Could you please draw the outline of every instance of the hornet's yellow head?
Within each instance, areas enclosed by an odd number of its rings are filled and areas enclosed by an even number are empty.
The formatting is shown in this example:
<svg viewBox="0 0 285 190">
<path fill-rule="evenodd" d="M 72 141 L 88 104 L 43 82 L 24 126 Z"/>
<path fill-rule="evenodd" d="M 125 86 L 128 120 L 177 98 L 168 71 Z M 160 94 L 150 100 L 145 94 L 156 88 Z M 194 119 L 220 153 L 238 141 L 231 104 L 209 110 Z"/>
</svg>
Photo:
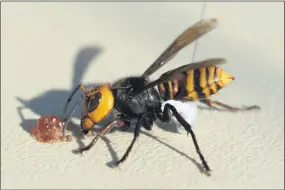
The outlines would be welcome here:
<svg viewBox="0 0 285 190">
<path fill-rule="evenodd" d="M 97 87 L 88 89 L 89 90 L 85 90 L 83 86 L 81 86 L 82 91 L 85 93 L 85 99 L 83 105 L 83 116 L 81 121 L 81 125 L 83 132 L 88 132 L 94 125 L 95 124 L 100 122 L 107 117 L 112 110 L 114 106 L 114 97 L 112 92 L 109 86 L 107 85 L 102 85 Z"/>
</svg>

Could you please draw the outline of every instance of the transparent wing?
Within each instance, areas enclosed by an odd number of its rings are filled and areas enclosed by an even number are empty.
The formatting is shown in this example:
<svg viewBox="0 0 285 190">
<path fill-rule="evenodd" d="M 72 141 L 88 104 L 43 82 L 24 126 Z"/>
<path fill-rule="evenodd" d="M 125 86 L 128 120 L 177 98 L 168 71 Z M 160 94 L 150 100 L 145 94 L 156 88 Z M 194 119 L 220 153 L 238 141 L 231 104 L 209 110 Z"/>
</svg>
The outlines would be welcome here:
<svg viewBox="0 0 285 190">
<path fill-rule="evenodd" d="M 173 58 L 179 51 L 199 38 L 212 30 L 217 27 L 218 23 L 219 22 L 215 19 L 205 19 L 198 22 L 184 31 L 181 35 L 176 38 L 170 46 L 166 49 L 142 75 L 142 77 L 147 77 L 154 73 L 155 72 Z"/>
</svg>

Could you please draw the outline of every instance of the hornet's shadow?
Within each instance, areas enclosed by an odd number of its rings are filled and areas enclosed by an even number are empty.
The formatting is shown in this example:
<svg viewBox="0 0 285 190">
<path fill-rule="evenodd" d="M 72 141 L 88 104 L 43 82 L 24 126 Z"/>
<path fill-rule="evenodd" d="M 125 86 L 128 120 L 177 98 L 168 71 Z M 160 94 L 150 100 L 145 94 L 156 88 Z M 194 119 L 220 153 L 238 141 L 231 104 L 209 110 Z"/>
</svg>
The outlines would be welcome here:
<svg viewBox="0 0 285 190">
<path fill-rule="evenodd" d="M 189 160 L 197 167 L 200 172 L 208 177 L 212 176 L 211 175 L 210 173 L 205 171 L 202 165 L 192 158 L 185 153 L 181 151 L 180 151 L 174 147 L 163 141 L 158 137 L 155 136 L 148 132 L 142 131 L 141 132 L 141 133 L 152 139 L 169 148 L 180 155 L 183 156 Z M 101 138 L 105 143 L 110 154 L 112 159 L 111 161 L 106 163 L 106 166 L 113 168 L 114 166 L 114 162 L 115 162 L 120 159 L 117 153 L 113 148 L 109 139 L 105 136 L 101 137 Z M 131 128 L 127 131 L 132 133 L 134 132 L 134 128 Z M 118 130 L 118 128 L 114 128 L 111 132 L 117 132 Z"/>
<path fill-rule="evenodd" d="M 29 100 L 26 100 L 20 97 L 16 96 L 17 100 L 22 103 L 22 106 L 18 107 L 17 110 L 22 121 L 21 121 L 20 125 L 24 131 L 30 133 L 32 128 L 36 126 L 36 120 L 32 119 L 25 119 L 23 112 L 24 109 L 28 109 L 36 114 L 41 116 L 48 115 L 53 115 L 62 116 L 63 108 L 71 92 L 76 86 L 82 82 L 82 79 L 92 60 L 99 56 L 102 51 L 102 48 L 97 46 L 86 47 L 81 49 L 77 54 L 74 62 L 73 69 L 73 75 L 72 80 L 71 89 L 51 89 Z M 82 137 L 79 127 L 71 122 L 67 129 L 69 130 L 78 137 Z M 77 93 L 72 100 L 70 105 L 74 105 L 78 99 L 81 93 Z M 75 117 L 80 117 L 80 108 L 75 113 Z M 99 84 L 97 84 L 91 84 L 95 86 Z M 82 145 L 82 143 L 79 144 Z"/>
</svg>

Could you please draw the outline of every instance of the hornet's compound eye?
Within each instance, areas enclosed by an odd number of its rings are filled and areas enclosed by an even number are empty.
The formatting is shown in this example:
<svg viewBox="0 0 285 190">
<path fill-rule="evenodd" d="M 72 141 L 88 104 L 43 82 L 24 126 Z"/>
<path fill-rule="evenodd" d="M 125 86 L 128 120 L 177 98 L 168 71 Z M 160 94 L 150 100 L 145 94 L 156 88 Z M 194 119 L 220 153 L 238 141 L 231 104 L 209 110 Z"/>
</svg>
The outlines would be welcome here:
<svg viewBox="0 0 285 190">
<path fill-rule="evenodd" d="M 89 100 L 88 103 L 87 108 L 88 112 L 93 112 L 98 106 L 100 102 L 102 95 L 100 92 L 98 92 L 96 93 L 94 98 Z"/>
</svg>

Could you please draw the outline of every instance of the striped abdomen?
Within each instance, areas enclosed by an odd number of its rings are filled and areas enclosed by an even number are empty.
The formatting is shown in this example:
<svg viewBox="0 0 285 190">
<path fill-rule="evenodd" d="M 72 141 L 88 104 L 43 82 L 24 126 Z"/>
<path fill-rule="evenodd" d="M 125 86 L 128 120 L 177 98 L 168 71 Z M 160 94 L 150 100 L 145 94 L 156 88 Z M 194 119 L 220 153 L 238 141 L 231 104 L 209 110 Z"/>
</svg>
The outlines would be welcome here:
<svg viewBox="0 0 285 190">
<path fill-rule="evenodd" d="M 164 100 L 175 99 L 186 99 L 194 101 L 199 99 L 203 99 L 207 98 L 212 95 L 217 93 L 218 91 L 231 82 L 234 78 L 219 67 L 212 66 L 210 67 L 205 67 L 197 69 L 191 69 L 187 71 L 179 73 L 175 78 L 177 79 L 159 85 L 159 91 L 161 96 Z"/>
</svg>

